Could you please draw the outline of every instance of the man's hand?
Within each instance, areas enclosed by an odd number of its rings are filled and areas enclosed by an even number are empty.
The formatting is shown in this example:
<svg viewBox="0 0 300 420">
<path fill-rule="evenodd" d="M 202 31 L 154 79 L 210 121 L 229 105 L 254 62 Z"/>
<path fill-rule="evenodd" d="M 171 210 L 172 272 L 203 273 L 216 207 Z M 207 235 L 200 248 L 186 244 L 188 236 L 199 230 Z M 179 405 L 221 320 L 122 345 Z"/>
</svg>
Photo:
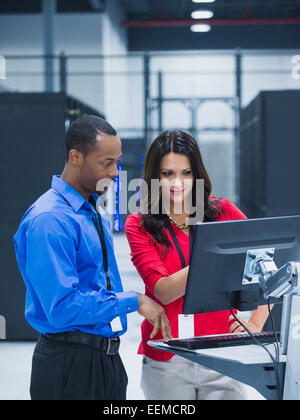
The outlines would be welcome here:
<svg viewBox="0 0 300 420">
<path fill-rule="evenodd" d="M 159 330 L 161 330 L 163 338 L 167 340 L 172 339 L 171 327 L 170 326 L 169 321 L 167 317 L 163 308 L 157 303 L 145 295 L 138 293 L 139 301 L 139 314 L 145 317 L 154 327 L 150 337 L 152 340 L 156 336 Z"/>
</svg>

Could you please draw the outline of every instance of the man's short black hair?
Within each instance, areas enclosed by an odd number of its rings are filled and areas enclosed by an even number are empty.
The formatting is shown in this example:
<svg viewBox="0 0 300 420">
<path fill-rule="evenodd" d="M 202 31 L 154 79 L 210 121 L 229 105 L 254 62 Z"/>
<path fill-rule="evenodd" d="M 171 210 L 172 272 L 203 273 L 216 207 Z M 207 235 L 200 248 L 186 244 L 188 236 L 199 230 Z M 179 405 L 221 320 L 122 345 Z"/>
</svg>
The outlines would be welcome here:
<svg viewBox="0 0 300 420">
<path fill-rule="evenodd" d="M 80 152 L 86 157 L 90 151 L 92 151 L 95 146 L 97 139 L 98 134 L 116 136 L 117 134 L 116 130 L 106 121 L 102 118 L 97 116 L 89 115 L 79 118 L 72 123 L 66 135 L 66 161 L 68 162 L 69 158 L 69 154 L 70 150 L 74 149 Z"/>
</svg>

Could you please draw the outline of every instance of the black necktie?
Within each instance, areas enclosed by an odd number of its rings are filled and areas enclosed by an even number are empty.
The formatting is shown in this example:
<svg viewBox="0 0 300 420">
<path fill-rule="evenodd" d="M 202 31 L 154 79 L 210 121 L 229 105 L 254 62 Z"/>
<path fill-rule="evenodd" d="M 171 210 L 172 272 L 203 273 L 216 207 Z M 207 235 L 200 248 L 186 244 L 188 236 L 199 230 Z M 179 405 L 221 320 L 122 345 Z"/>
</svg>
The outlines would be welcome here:
<svg viewBox="0 0 300 420">
<path fill-rule="evenodd" d="M 97 212 L 99 224 L 97 222 L 94 217 L 92 210 L 90 208 L 90 211 L 93 221 L 98 233 L 100 240 L 102 250 L 103 258 L 103 262 L 106 276 L 107 284 L 107 288 L 108 290 L 112 290 L 108 269 L 108 258 L 107 249 L 105 241 L 104 232 L 101 215 L 93 198 L 90 198 L 89 201 L 93 206 Z"/>
</svg>

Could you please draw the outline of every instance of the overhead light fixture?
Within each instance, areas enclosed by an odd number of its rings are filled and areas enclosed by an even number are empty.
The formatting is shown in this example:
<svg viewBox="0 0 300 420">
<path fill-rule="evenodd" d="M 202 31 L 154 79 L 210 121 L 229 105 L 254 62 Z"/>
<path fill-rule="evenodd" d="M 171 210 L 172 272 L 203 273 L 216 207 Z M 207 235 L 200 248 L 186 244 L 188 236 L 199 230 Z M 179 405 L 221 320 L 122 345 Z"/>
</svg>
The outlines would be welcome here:
<svg viewBox="0 0 300 420">
<path fill-rule="evenodd" d="M 191 31 L 194 32 L 202 33 L 209 32 L 211 30 L 211 26 L 206 24 L 196 24 L 191 26 Z"/>
<path fill-rule="evenodd" d="M 197 11 L 193 11 L 191 15 L 192 18 L 195 19 L 211 19 L 214 15 L 215 14 L 211 11 L 207 10 L 201 10 Z"/>
<path fill-rule="evenodd" d="M 214 0 L 191 0 L 195 3 L 213 3 L 216 1 Z"/>
</svg>

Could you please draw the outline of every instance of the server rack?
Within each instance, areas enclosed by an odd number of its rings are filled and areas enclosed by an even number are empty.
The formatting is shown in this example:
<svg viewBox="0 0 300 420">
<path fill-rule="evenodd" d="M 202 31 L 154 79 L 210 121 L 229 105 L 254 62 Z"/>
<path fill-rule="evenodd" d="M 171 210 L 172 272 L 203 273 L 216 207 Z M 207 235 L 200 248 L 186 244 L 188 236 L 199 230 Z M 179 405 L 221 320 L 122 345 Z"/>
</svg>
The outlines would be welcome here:
<svg viewBox="0 0 300 420">
<path fill-rule="evenodd" d="M 17 266 L 13 242 L 13 237 L 17 230 L 22 217 L 27 208 L 43 193 L 51 187 L 52 175 L 61 173 L 64 167 L 65 161 L 64 143 L 66 129 L 73 120 L 84 114 L 103 115 L 75 98 L 66 95 L 62 93 L 0 93 L 0 136 L 1 140 L 0 168 L 1 190 L 0 223 L 0 263 L 1 267 L 0 282 L 0 315 L 6 320 L 6 340 L 33 340 L 37 339 L 37 334 L 27 323 L 24 316 L 25 294 L 25 287 Z"/>
<path fill-rule="evenodd" d="M 286 216 L 300 214 L 300 102 L 300 90 L 288 90 L 286 91 L 262 91 L 246 108 L 241 111 L 240 120 L 240 207 L 249 218 Z M 281 318 L 281 305 L 276 305 L 272 312 L 277 328 L 280 328 Z M 272 326 L 269 319 L 264 329 L 271 332 Z"/>
<path fill-rule="evenodd" d="M 300 90 L 291 90 L 289 91 L 262 91 L 246 108 L 241 111 L 240 125 L 240 207 L 250 218 L 294 215 L 300 213 L 300 167 L 299 163 L 300 155 Z"/>
</svg>

